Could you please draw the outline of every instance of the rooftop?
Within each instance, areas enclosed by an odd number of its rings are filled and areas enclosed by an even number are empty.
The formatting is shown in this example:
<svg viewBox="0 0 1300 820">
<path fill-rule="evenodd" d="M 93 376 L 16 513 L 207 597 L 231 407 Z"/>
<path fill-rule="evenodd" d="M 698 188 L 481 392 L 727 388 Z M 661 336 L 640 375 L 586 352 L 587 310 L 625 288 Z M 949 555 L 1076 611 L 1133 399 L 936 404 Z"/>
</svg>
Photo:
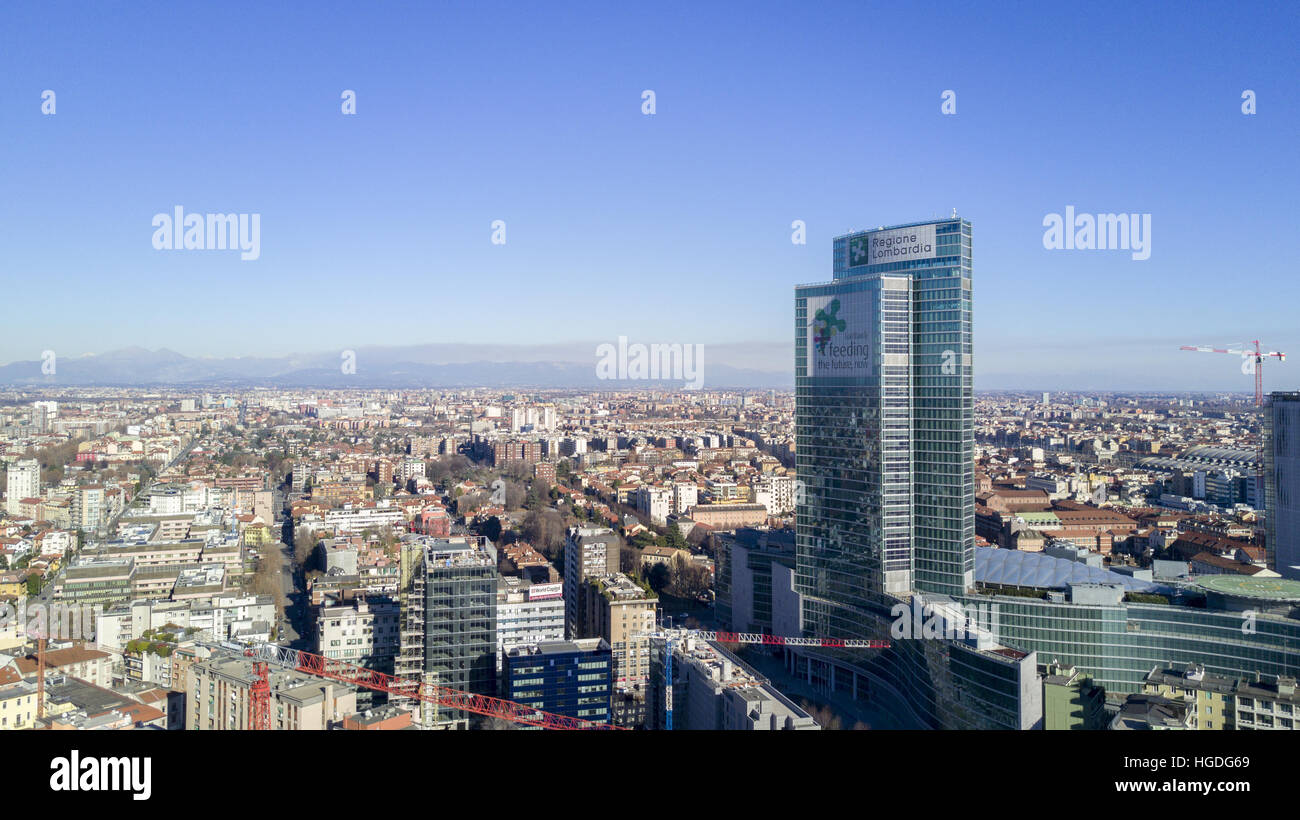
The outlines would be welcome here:
<svg viewBox="0 0 1300 820">
<path fill-rule="evenodd" d="M 1261 578 L 1235 575 L 1222 574 L 1206 576 L 1196 579 L 1195 584 L 1208 591 L 1240 598 L 1252 598 L 1280 602 L 1293 601 L 1300 602 L 1300 582 L 1279 578 Z"/>
</svg>

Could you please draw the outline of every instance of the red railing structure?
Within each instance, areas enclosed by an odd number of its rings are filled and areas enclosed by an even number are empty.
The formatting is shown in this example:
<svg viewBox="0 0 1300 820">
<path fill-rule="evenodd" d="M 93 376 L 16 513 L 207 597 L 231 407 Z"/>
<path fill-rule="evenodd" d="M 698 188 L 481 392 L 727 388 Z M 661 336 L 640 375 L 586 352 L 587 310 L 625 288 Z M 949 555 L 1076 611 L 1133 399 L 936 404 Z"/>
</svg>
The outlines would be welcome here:
<svg viewBox="0 0 1300 820">
<path fill-rule="evenodd" d="M 260 664 L 271 663 L 308 674 L 437 705 L 443 708 L 459 710 L 521 724 L 556 730 L 616 730 L 625 728 L 546 712 L 523 704 L 398 677 L 354 664 L 316 654 L 265 643 L 255 643 L 238 647 Z M 235 649 L 234 645 L 219 645 L 227 649 Z"/>
<path fill-rule="evenodd" d="M 783 646 L 805 646 L 835 648 L 868 648 L 877 649 L 890 647 L 892 642 L 885 640 L 871 640 L 819 638 L 788 637 L 757 633 L 716 632 L 700 630 L 689 630 L 690 634 L 708 640 L 715 640 L 721 642 Z"/>
</svg>

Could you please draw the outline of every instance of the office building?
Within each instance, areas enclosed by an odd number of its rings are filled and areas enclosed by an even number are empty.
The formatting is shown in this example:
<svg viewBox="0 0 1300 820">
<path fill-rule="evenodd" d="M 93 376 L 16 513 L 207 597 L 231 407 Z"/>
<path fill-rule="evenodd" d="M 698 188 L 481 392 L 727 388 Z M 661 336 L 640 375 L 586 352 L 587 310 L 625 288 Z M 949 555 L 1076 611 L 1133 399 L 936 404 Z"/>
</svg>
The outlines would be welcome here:
<svg viewBox="0 0 1300 820">
<path fill-rule="evenodd" d="M 651 644 L 651 677 L 648 690 L 648 725 L 655 729 L 722 731 L 815 730 L 820 728 L 811 716 L 778 691 L 763 677 L 718 643 L 704 640 L 685 630 L 666 630 L 653 638 Z"/>
<path fill-rule="evenodd" d="M 971 325 L 972 265 L 970 223 L 954 218 L 851 233 L 833 240 L 833 281 L 795 288 L 796 472 L 804 486 L 803 502 L 796 510 L 796 591 L 801 595 L 804 632 L 821 637 L 887 639 L 897 606 L 919 593 L 948 612 L 947 621 L 963 624 L 960 605 L 951 599 L 974 588 L 974 457 Z M 815 685 L 857 694 L 860 680 L 896 703 L 899 716 L 920 726 L 951 728 L 1035 728 L 1042 721 L 1042 685 L 1035 654 L 1002 645 L 990 630 L 964 628 L 959 640 L 901 640 L 882 652 L 803 651 L 786 653 L 788 669 Z"/>
<path fill-rule="evenodd" d="M 612 657 L 609 644 L 600 637 L 567 641 L 546 641 L 529 644 L 518 644 L 508 649 L 503 659 L 503 681 L 502 690 L 504 698 L 549 713 L 601 723 L 611 723 L 611 696 L 614 691 Z"/>
<path fill-rule="evenodd" d="M 799 585 L 814 629 L 832 630 L 835 620 L 854 620 L 851 610 L 863 596 L 901 595 L 913 590 L 959 595 L 973 586 L 974 559 L 973 392 L 971 373 L 971 225 L 955 218 L 845 235 L 833 240 L 833 282 L 796 287 L 796 411 L 797 473 L 805 484 L 805 504 L 798 512 Z"/>
<path fill-rule="evenodd" d="M 503 670 L 502 661 L 511 649 L 518 646 L 562 641 L 565 636 L 564 616 L 565 604 L 563 583 L 531 583 L 523 578 L 507 576 L 499 579 L 496 603 L 497 611 L 497 670 Z"/>
<path fill-rule="evenodd" d="M 481 536 L 455 536 L 447 538 L 407 535 L 401 542 L 399 653 L 394 666 L 397 675 L 435 685 L 491 696 L 496 695 L 497 639 L 496 629 L 497 555 L 491 541 Z M 422 702 L 416 722 L 425 728 L 467 728 L 478 723 L 477 717 Z"/>
<path fill-rule="evenodd" d="M 1300 392 L 1274 392 L 1268 396 L 1264 409 L 1264 454 L 1265 462 L 1264 481 L 1267 535 L 1266 545 L 1269 568 L 1286 578 L 1300 580 Z"/>
<path fill-rule="evenodd" d="M 798 636 L 801 632 L 799 595 L 794 590 L 795 555 L 795 534 L 790 530 L 744 528 L 729 532 L 717 532 L 714 537 L 718 547 L 718 565 L 715 577 L 716 610 L 719 627 L 733 631 Z"/>
</svg>

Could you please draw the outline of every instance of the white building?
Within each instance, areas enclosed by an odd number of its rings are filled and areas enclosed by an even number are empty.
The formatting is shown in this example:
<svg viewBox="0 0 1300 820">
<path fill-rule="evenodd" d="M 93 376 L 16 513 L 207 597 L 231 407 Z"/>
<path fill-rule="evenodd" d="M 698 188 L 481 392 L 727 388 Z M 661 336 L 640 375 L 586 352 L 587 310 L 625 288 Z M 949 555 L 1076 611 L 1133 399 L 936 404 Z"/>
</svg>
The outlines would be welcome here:
<svg viewBox="0 0 1300 820">
<path fill-rule="evenodd" d="M 660 525 L 666 524 L 668 514 L 672 511 L 673 501 L 673 490 L 665 487 L 640 486 L 637 491 L 637 508 L 639 512 L 649 517 L 653 523 Z"/>
<path fill-rule="evenodd" d="M 369 528 L 383 529 L 389 527 L 399 526 L 405 523 L 405 515 L 400 508 L 391 504 L 389 500 L 382 500 L 372 506 L 362 506 L 346 505 L 342 508 L 327 511 L 322 518 L 317 519 L 312 516 L 306 516 L 303 521 L 309 532 L 327 530 L 339 535 L 363 532 Z"/>
<path fill-rule="evenodd" d="M 105 494 L 103 485 L 85 485 L 77 488 L 77 493 L 73 496 L 72 507 L 73 525 L 84 531 L 93 531 L 99 528 L 104 519 L 104 502 Z"/>
<path fill-rule="evenodd" d="M 316 651 L 328 658 L 338 659 L 382 671 L 390 671 L 399 646 L 399 607 L 395 601 L 369 601 L 364 598 L 358 598 L 347 605 L 323 606 L 319 613 L 316 641 Z"/>
<path fill-rule="evenodd" d="M 687 514 L 690 508 L 699 503 L 698 485 L 688 482 L 677 482 L 672 485 L 672 494 L 671 511 L 675 514 L 682 515 Z"/>
<path fill-rule="evenodd" d="M 497 670 L 501 671 L 503 658 L 511 648 L 534 643 L 565 640 L 565 604 L 563 583 L 532 584 L 517 577 L 502 577 L 498 583 L 497 600 Z"/>
<path fill-rule="evenodd" d="M 12 516 L 19 516 L 19 504 L 23 499 L 39 497 L 40 491 L 40 463 L 34 459 L 24 459 L 10 464 L 7 471 L 6 492 L 6 511 Z"/>
<path fill-rule="evenodd" d="M 793 513 L 795 506 L 794 480 L 791 476 L 769 474 L 760 477 L 755 487 L 755 503 L 763 504 L 770 516 L 781 516 Z"/>
</svg>

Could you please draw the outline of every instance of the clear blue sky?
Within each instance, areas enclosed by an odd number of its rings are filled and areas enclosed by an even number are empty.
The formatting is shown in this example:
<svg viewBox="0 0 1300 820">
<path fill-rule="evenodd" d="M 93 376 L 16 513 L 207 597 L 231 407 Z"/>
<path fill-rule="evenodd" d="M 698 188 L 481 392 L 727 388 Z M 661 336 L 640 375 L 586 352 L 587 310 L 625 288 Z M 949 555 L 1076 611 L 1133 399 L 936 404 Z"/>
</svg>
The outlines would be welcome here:
<svg viewBox="0 0 1300 820">
<path fill-rule="evenodd" d="M 145 345 L 196 355 L 269 355 L 385 344 L 447 342 L 538 343 L 615 340 L 784 343 L 793 337 L 793 285 L 830 278 L 830 238 L 851 229 L 959 213 L 974 223 L 977 386 L 1251 388 L 1233 359 L 1177 352 L 1177 345 L 1257 338 L 1297 359 L 1267 372 L 1271 388 L 1300 387 L 1297 193 L 1300 189 L 1300 19 L 1294 4 L 684 3 L 633 11 L 620 4 L 10 3 L 0 14 L 0 256 L 4 282 L 0 362 Z M 178 204 L 191 211 L 261 213 L 261 260 L 241 263 L 237 254 L 154 251 L 151 217 Z M 1152 213 L 1152 258 L 1140 263 L 1122 252 L 1044 251 L 1042 217 L 1070 204 L 1082 211 Z M 357 91 L 357 116 L 340 114 L 342 90 Z M 41 116 L 41 90 L 57 92 L 57 115 Z M 808 245 L 790 244 L 793 219 L 808 223 Z M 507 221 L 507 245 L 490 244 L 493 219 Z M 957 92 L 957 116 L 939 113 L 943 90 Z M 1258 114 L 1241 114 L 1242 89 L 1256 91 Z M 657 92 L 657 114 L 641 114 L 641 90 Z"/>
</svg>

